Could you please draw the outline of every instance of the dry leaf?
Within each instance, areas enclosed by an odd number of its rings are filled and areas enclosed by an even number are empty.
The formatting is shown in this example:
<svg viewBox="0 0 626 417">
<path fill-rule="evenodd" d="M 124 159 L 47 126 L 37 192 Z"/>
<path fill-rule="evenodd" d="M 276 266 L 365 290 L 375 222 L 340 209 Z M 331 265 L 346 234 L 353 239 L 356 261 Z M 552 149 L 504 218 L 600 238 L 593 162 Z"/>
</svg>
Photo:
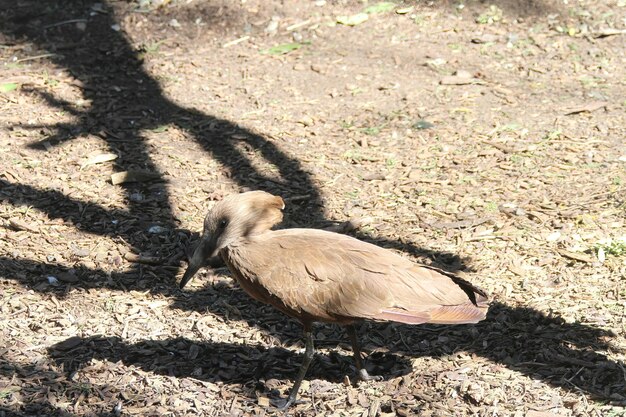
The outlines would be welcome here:
<svg viewBox="0 0 626 417">
<path fill-rule="evenodd" d="M 626 30 L 623 30 L 611 28 L 604 28 L 606 29 L 601 29 L 593 33 L 594 38 L 601 38 L 616 35 L 626 34 Z"/>
<path fill-rule="evenodd" d="M 563 114 L 567 115 L 571 115 L 586 112 L 593 112 L 602 108 L 606 108 L 609 103 L 602 101 L 594 101 L 578 106 L 574 107 L 568 110 Z"/>
<path fill-rule="evenodd" d="M 91 157 L 85 162 L 81 165 L 81 169 L 85 168 L 87 166 L 100 163 L 111 161 L 116 159 L 119 157 L 115 154 L 111 153 L 102 153 L 104 154 L 99 154 Z"/>
<path fill-rule="evenodd" d="M 593 263 L 595 260 L 591 257 L 587 255 L 580 253 L 572 252 L 565 250 L 560 249 L 556 251 L 561 255 L 567 258 L 583 262 L 589 263 Z"/>
<path fill-rule="evenodd" d="M 40 232 L 39 231 L 39 229 L 35 226 L 25 223 L 16 219 L 9 219 L 9 225 L 14 229 L 20 231 L 28 231 L 36 233 Z"/>
<path fill-rule="evenodd" d="M 359 13 L 354 15 L 348 16 L 338 16 L 337 18 L 337 22 L 344 25 L 351 26 L 355 26 L 364 22 L 368 20 L 370 16 L 366 13 Z"/>
</svg>

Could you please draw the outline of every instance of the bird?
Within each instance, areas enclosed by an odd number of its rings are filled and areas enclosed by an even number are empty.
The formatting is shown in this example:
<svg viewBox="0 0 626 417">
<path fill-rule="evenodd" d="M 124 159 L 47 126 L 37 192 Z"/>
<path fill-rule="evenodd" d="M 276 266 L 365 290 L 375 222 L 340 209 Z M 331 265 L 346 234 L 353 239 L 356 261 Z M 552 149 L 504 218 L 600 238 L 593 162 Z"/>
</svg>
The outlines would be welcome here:
<svg viewBox="0 0 626 417">
<path fill-rule="evenodd" d="M 198 270 L 217 257 L 221 258 L 241 288 L 253 298 L 270 305 L 301 322 L 304 332 L 305 349 L 303 361 L 287 398 L 274 401 L 277 408 L 285 410 L 296 401 L 298 391 L 314 356 L 313 323 L 321 322 L 345 325 L 351 344 L 358 378 L 362 380 L 379 379 L 369 375 L 363 366 L 355 325 L 365 320 L 398 322 L 408 324 L 454 324 L 477 323 L 485 318 L 489 305 L 486 292 L 455 274 L 434 267 L 415 263 L 389 250 L 347 235 L 316 229 L 305 228 L 271 229 L 282 221 L 285 205 L 282 198 L 263 191 L 257 190 L 230 195 L 215 204 L 205 217 L 202 234 L 180 282 L 181 289 L 188 283 Z"/>
</svg>

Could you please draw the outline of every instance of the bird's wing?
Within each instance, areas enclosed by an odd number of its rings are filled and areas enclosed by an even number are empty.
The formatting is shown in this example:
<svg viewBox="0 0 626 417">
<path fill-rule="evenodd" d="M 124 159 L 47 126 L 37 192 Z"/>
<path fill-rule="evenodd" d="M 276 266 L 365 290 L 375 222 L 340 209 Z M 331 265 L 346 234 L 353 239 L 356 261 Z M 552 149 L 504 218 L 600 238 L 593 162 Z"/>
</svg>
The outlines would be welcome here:
<svg viewBox="0 0 626 417">
<path fill-rule="evenodd" d="M 484 318 L 487 309 L 485 293 L 458 277 L 437 269 L 416 264 L 390 251 L 345 235 L 308 229 L 290 229 L 263 234 L 232 252 L 236 263 L 246 274 L 292 309 L 305 312 L 320 319 L 345 318 L 364 318 L 376 320 L 389 320 L 415 324 L 422 323 L 463 323 L 476 322 Z"/>
</svg>

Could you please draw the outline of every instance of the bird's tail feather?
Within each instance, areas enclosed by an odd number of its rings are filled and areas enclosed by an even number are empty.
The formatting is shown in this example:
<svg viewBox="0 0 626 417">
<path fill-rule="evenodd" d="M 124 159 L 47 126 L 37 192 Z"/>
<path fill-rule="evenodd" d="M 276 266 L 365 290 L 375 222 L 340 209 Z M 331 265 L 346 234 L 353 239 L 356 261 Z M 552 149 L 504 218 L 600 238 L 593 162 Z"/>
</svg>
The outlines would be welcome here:
<svg viewBox="0 0 626 417">
<path fill-rule="evenodd" d="M 486 302 L 480 301 L 477 306 L 469 302 L 466 304 L 450 306 L 435 306 L 428 310 L 416 312 L 399 309 L 386 309 L 374 317 L 375 320 L 386 320 L 409 324 L 420 324 L 424 323 L 443 324 L 465 324 L 476 323 L 482 320 L 486 317 L 488 306 Z"/>
</svg>

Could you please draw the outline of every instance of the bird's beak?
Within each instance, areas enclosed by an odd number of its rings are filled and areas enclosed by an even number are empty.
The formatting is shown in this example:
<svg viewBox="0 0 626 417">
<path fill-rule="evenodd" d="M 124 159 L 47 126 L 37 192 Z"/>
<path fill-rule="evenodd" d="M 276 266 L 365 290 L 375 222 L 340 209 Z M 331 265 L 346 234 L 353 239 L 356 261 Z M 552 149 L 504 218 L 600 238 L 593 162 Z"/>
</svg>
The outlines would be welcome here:
<svg viewBox="0 0 626 417">
<path fill-rule="evenodd" d="M 212 238 L 202 237 L 189 261 L 188 267 L 183 276 L 180 283 L 181 290 L 191 279 L 197 272 L 201 268 L 207 264 L 207 262 L 211 256 L 217 255 L 215 250 L 216 244 L 215 239 Z"/>
</svg>

